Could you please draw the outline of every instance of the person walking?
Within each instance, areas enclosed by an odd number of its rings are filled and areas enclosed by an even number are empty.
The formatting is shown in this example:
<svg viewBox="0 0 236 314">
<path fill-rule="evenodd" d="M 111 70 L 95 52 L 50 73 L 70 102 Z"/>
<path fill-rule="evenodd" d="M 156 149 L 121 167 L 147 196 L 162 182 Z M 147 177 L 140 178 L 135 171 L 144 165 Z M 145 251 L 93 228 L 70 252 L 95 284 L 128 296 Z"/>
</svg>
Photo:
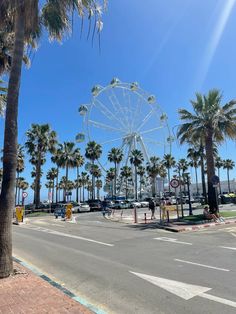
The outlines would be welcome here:
<svg viewBox="0 0 236 314">
<path fill-rule="evenodd" d="M 151 220 L 155 219 L 155 209 L 156 205 L 153 199 L 152 198 L 149 202 L 149 210 L 151 210 Z"/>
</svg>

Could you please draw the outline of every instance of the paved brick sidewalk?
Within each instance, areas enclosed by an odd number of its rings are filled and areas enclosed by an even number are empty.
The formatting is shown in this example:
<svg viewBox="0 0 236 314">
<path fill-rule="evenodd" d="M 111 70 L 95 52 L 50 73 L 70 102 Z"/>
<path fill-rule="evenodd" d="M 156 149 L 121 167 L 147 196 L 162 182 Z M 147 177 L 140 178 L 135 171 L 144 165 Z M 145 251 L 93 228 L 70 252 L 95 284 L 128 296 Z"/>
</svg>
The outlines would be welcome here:
<svg viewBox="0 0 236 314">
<path fill-rule="evenodd" d="M 42 314 L 46 313 L 51 314 L 73 313 L 80 314 L 91 314 L 92 312 L 79 303 L 69 297 L 62 292 L 21 265 L 14 263 L 14 268 L 16 271 L 14 275 L 4 279 L 0 279 L 0 314 L 8 314 L 12 313 L 17 314 L 29 314 L 27 313 L 36 314 Z"/>
</svg>

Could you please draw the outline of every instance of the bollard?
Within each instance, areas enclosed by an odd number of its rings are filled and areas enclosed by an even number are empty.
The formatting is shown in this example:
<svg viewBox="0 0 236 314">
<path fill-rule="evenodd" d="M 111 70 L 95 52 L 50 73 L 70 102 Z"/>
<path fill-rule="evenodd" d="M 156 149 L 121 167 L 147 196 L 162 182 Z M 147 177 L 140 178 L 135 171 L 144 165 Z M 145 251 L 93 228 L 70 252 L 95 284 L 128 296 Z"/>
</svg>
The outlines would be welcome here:
<svg viewBox="0 0 236 314">
<path fill-rule="evenodd" d="M 144 213 L 144 217 L 145 225 L 147 223 L 146 214 L 147 213 Z"/>
<path fill-rule="evenodd" d="M 137 215 L 137 209 L 138 208 L 134 207 L 134 223 L 137 223 L 138 222 Z"/>
</svg>

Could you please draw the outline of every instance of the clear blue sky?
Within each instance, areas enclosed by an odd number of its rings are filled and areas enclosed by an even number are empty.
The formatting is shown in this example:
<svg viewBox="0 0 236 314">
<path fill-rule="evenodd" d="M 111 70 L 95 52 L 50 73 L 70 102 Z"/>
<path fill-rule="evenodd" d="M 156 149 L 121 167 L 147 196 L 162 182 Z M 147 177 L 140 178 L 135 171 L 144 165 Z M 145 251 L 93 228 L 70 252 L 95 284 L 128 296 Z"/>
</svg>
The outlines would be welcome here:
<svg viewBox="0 0 236 314">
<path fill-rule="evenodd" d="M 178 124 L 177 108 L 182 107 L 191 108 L 189 101 L 197 90 L 203 93 L 212 88 L 220 88 L 224 95 L 223 103 L 236 97 L 236 81 L 235 77 L 236 59 L 235 31 L 236 27 L 236 6 L 233 0 L 209 0 L 205 1 L 193 0 L 148 0 L 144 1 L 130 0 L 109 0 L 108 12 L 103 15 L 104 27 L 101 37 L 101 54 L 98 48 L 98 38 L 95 39 L 93 48 L 91 41 L 86 39 L 88 26 L 84 27 L 82 39 L 80 39 L 80 24 L 76 23 L 74 27 L 73 36 L 63 41 L 63 44 L 50 43 L 45 35 L 41 41 L 38 50 L 34 55 L 31 68 L 23 70 L 20 98 L 19 115 L 19 142 L 23 143 L 25 139 L 25 133 L 32 123 L 49 123 L 57 133 L 60 141 L 73 141 L 76 135 L 81 129 L 81 118 L 76 111 L 81 103 L 87 103 L 91 101 L 91 88 L 96 84 L 107 85 L 115 75 L 125 82 L 137 81 L 144 90 L 156 95 L 158 102 L 169 117 L 169 123 L 171 128 Z M 229 158 L 235 160 L 235 143 L 229 142 L 220 149 L 222 159 Z M 174 144 L 173 155 L 177 158 L 184 157 L 186 149 Z M 27 164 L 26 170 L 23 176 L 31 182 L 30 173 L 32 166 Z M 49 162 L 44 167 L 45 172 L 53 165 Z M 3 134 L 3 119 L 0 123 L 1 134 Z M 230 176 L 236 177 L 235 169 Z M 45 199 L 46 191 L 41 194 Z M 3 139 L 1 135 L 0 142 L 1 147 Z M 81 145 L 82 153 L 85 146 Z M 75 173 L 71 171 L 71 178 Z"/>
</svg>

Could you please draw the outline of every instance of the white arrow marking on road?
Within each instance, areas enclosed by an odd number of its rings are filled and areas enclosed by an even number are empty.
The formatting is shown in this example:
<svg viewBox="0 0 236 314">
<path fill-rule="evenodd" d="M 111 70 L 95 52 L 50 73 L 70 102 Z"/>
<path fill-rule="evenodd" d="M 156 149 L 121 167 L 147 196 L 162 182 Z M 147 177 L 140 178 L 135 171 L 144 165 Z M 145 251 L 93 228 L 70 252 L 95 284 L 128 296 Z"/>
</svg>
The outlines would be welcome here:
<svg viewBox="0 0 236 314">
<path fill-rule="evenodd" d="M 219 246 L 222 248 L 232 250 L 236 250 L 236 248 L 234 247 L 233 247 Z"/>
<path fill-rule="evenodd" d="M 185 242 L 179 241 L 177 239 L 165 237 L 157 237 L 159 238 L 154 238 L 154 240 L 164 241 L 167 242 L 175 243 L 179 244 L 192 245 L 192 243 Z"/>
<path fill-rule="evenodd" d="M 181 298 L 185 300 L 189 300 L 194 297 L 198 296 L 201 297 L 236 308 L 236 302 L 222 298 L 210 295 L 204 292 L 208 292 L 212 288 L 195 285 L 185 283 L 168 279 L 148 275 L 140 273 L 129 271 L 133 274 L 157 286 Z"/>
</svg>

